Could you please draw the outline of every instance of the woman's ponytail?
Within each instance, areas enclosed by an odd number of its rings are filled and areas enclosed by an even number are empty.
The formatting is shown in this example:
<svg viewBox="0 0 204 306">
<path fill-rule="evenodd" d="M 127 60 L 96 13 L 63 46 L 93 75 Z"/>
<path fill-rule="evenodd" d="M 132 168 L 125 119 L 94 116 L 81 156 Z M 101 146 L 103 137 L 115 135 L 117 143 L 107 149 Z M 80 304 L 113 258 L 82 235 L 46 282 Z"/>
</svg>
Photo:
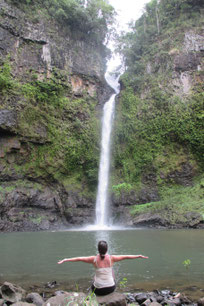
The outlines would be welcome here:
<svg viewBox="0 0 204 306">
<path fill-rule="evenodd" d="M 108 246 L 106 241 L 99 241 L 98 245 L 98 249 L 100 256 L 101 260 L 104 260 L 105 256 L 106 252 L 107 254 Z"/>
</svg>

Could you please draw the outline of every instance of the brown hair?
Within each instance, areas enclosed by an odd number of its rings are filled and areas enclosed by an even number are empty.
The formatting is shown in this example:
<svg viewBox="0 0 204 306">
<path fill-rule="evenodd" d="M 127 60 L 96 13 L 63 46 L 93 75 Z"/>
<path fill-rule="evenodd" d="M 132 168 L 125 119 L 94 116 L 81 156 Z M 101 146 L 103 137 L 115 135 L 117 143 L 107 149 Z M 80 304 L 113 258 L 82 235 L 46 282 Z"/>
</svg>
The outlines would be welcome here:
<svg viewBox="0 0 204 306">
<path fill-rule="evenodd" d="M 99 241 L 98 245 L 98 249 L 100 256 L 101 259 L 103 260 L 105 257 L 105 255 L 108 249 L 108 245 L 106 241 Z"/>
</svg>

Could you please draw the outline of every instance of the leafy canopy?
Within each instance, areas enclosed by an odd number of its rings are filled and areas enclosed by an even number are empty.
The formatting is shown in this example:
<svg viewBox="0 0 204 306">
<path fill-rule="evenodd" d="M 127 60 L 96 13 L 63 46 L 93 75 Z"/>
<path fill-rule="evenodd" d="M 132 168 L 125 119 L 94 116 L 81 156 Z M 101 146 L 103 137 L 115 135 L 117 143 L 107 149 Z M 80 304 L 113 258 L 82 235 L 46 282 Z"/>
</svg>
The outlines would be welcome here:
<svg viewBox="0 0 204 306">
<path fill-rule="evenodd" d="M 115 11 L 113 7 L 109 4 L 107 0 L 47 0 L 8 0 L 21 8 L 27 9 L 31 7 L 35 7 L 41 11 L 46 11 L 60 23 L 64 26 L 68 26 L 72 29 L 79 30 L 85 33 L 89 36 L 101 42 L 103 41 L 107 33 L 109 25 L 113 24 Z"/>
</svg>

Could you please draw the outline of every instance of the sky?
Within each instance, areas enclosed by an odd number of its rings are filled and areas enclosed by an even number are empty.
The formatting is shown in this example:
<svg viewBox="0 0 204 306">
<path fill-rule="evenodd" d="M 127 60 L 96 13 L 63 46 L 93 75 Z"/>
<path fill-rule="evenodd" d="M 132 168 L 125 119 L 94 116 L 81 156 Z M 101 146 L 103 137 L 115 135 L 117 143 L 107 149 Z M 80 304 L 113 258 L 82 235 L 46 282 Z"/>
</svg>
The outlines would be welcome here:
<svg viewBox="0 0 204 306">
<path fill-rule="evenodd" d="M 115 9 L 118 15 L 117 19 L 119 24 L 118 27 L 118 31 L 128 31 L 128 26 L 127 24 L 132 20 L 137 20 L 142 14 L 146 3 L 150 2 L 150 0 L 109 0 L 109 2 Z M 121 64 L 121 59 L 119 55 L 118 54 L 114 54 L 114 43 L 110 40 L 108 46 L 112 51 L 112 57 L 108 64 L 107 73 L 112 72 L 116 70 L 118 70 L 118 68 Z"/>
<path fill-rule="evenodd" d="M 131 21 L 132 19 L 134 20 L 138 19 L 141 15 L 143 11 L 143 9 L 146 3 L 150 2 L 150 0 L 109 0 L 109 3 L 114 7 L 118 14 L 118 18 L 120 25 L 121 26 L 126 29 L 128 28 L 127 25 L 127 23 Z"/>
</svg>

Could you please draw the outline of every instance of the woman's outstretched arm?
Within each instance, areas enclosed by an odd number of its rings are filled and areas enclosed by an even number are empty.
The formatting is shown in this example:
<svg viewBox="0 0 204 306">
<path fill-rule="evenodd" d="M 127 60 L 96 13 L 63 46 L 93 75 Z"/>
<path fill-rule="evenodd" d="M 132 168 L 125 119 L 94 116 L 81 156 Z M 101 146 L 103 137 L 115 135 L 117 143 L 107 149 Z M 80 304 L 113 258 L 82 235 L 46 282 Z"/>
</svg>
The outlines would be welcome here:
<svg viewBox="0 0 204 306">
<path fill-rule="evenodd" d="M 121 261 L 127 259 L 134 259 L 139 258 L 148 259 L 148 258 L 147 256 L 139 255 L 112 255 L 111 258 L 112 262 L 116 262 Z"/>
<path fill-rule="evenodd" d="M 90 256 L 88 257 L 80 257 L 70 258 L 66 258 L 62 260 L 58 261 L 58 264 L 61 264 L 65 262 L 74 262 L 81 261 L 87 263 L 93 264 L 95 257 L 96 256 Z"/>
</svg>

